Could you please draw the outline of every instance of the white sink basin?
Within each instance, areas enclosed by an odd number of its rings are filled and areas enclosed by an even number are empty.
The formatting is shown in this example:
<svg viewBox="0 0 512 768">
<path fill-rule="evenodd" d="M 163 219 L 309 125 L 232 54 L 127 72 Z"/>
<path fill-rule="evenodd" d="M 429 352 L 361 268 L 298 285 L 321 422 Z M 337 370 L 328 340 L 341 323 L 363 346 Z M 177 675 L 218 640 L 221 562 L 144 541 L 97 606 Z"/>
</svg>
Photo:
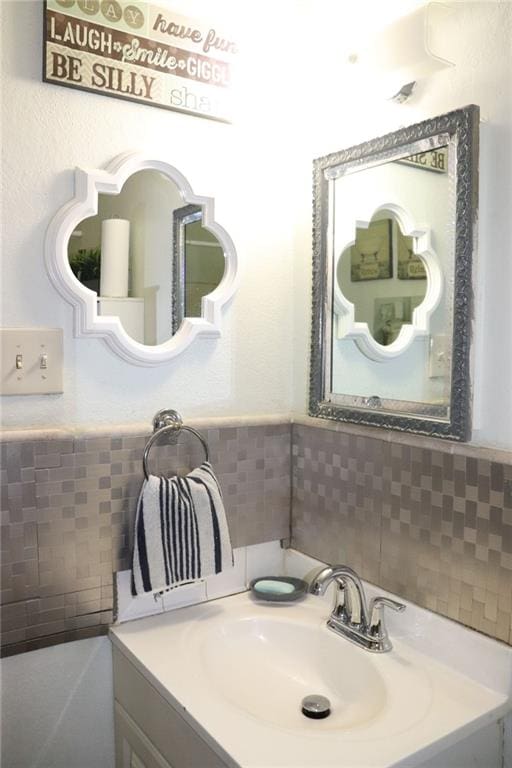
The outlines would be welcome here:
<svg viewBox="0 0 512 768">
<path fill-rule="evenodd" d="M 425 714 L 431 700 L 428 678 L 420 671 L 404 663 L 394 670 L 395 679 L 390 675 L 389 664 L 378 662 L 373 654 L 364 652 L 326 628 L 323 621 L 303 605 L 264 608 L 248 601 L 232 610 L 229 621 L 221 614 L 194 630 L 186 643 L 189 652 L 198 658 L 201 672 L 208 686 L 231 705 L 272 726 L 303 732 L 305 728 L 316 734 L 332 731 L 351 733 L 356 737 L 380 736 L 384 732 L 404 730 Z M 306 719 L 301 710 L 301 700 L 309 694 L 321 694 L 331 701 L 331 715 L 322 721 Z M 399 692 L 415 689 L 416 694 L 410 705 L 393 720 L 393 715 L 401 704 Z"/>
<path fill-rule="evenodd" d="M 420 765 L 425 759 L 507 712 L 510 698 L 503 690 L 489 688 L 414 648 L 423 641 L 415 623 L 406 643 L 391 633 L 394 647 L 390 653 L 373 654 L 355 646 L 326 628 L 328 607 L 324 601 L 309 595 L 300 604 L 258 604 L 246 593 L 116 626 L 111 632 L 112 640 L 169 702 L 219 751 L 243 768 L 358 768 Z M 332 715 L 323 720 L 310 720 L 301 713 L 301 700 L 308 694 L 322 694 L 331 700 Z M 479 655 L 487 642 L 502 647 L 477 635 L 476 650 Z M 455 625 L 454 632 L 466 632 Z M 427 632 L 435 629 L 427 623 Z"/>
</svg>

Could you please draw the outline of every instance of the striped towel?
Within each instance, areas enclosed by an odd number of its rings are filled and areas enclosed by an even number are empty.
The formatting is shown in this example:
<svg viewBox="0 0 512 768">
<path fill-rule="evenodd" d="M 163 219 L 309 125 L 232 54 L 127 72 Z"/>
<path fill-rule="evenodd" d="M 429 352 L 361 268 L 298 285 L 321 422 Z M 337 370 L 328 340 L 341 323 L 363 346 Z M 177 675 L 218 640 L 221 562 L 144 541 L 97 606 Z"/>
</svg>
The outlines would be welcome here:
<svg viewBox="0 0 512 768">
<path fill-rule="evenodd" d="M 151 476 L 144 483 L 139 497 L 136 516 L 132 568 L 132 595 L 136 595 L 150 592 L 158 592 L 215 574 L 233 566 L 233 555 L 220 486 L 208 461 L 183 477 L 166 478 Z"/>
</svg>

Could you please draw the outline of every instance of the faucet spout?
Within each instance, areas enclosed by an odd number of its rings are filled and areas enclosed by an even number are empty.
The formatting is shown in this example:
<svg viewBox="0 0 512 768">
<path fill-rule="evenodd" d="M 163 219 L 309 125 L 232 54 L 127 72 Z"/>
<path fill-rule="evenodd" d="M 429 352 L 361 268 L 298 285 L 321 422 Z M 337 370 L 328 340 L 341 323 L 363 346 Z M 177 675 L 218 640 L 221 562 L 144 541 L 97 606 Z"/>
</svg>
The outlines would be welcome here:
<svg viewBox="0 0 512 768">
<path fill-rule="evenodd" d="M 321 570 L 310 585 L 310 592 L 318 596 L 324 595 L 327 588 L 333 581 L 339 585 L 338 598 L 333 614 L 339 616 L 344 613 L 351 624 L 368 623 L 368 610 L 363 585 L 356 572 L 348 566 L 341 565 L 327 567 Z"/>
<path fill-rule="evenodd" d="M 316 596 L 321 596 L 325 594 L 327 588 L 334 578 L 334 571 L 332 567 L 328 566 L 319 572 L 311 583 L 308 591 Z"/>
</svg>

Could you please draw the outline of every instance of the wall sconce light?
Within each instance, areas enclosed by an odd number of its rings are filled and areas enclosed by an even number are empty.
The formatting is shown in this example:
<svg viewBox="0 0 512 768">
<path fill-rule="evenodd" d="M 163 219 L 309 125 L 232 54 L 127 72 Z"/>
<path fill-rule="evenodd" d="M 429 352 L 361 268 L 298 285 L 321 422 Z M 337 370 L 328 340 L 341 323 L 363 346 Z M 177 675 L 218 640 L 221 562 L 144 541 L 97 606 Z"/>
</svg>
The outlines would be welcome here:
<svg viewBox="0 0 512 768">
<path fill-rule="evenodd" d="M 426 78 L 437 71 L 455 64 L 433 52 L 438 34 L 442 31 L 448 19 L 448 15 L 453 13 L 452 9 L 442 3 L 430 2 L 386 27 L 376 36 L 364 43 L 359 50 L 349 56 L 349 62 L 357 67 L 360 74 L 382 97 L 402 103 L 412 95 L 417 81 Z"/>
</svg>

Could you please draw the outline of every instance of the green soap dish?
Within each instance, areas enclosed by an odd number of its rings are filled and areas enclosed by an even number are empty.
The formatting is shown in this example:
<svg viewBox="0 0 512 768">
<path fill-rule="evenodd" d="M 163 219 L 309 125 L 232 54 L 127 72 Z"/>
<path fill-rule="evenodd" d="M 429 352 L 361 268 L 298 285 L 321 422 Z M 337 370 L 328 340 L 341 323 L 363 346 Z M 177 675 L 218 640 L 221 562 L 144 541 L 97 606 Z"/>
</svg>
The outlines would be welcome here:
<svg viewBox="0 0 512 768">
<path fill-rule="evenodd" d="M 250 589 L 255 598 L 267 602 L 292 602 L 298 600 L 306 594 L 308 587 L 308 583 L 300 579 L 289 577 L 264 576 L 252 580 L 250 584 Z"/>
</svg>

